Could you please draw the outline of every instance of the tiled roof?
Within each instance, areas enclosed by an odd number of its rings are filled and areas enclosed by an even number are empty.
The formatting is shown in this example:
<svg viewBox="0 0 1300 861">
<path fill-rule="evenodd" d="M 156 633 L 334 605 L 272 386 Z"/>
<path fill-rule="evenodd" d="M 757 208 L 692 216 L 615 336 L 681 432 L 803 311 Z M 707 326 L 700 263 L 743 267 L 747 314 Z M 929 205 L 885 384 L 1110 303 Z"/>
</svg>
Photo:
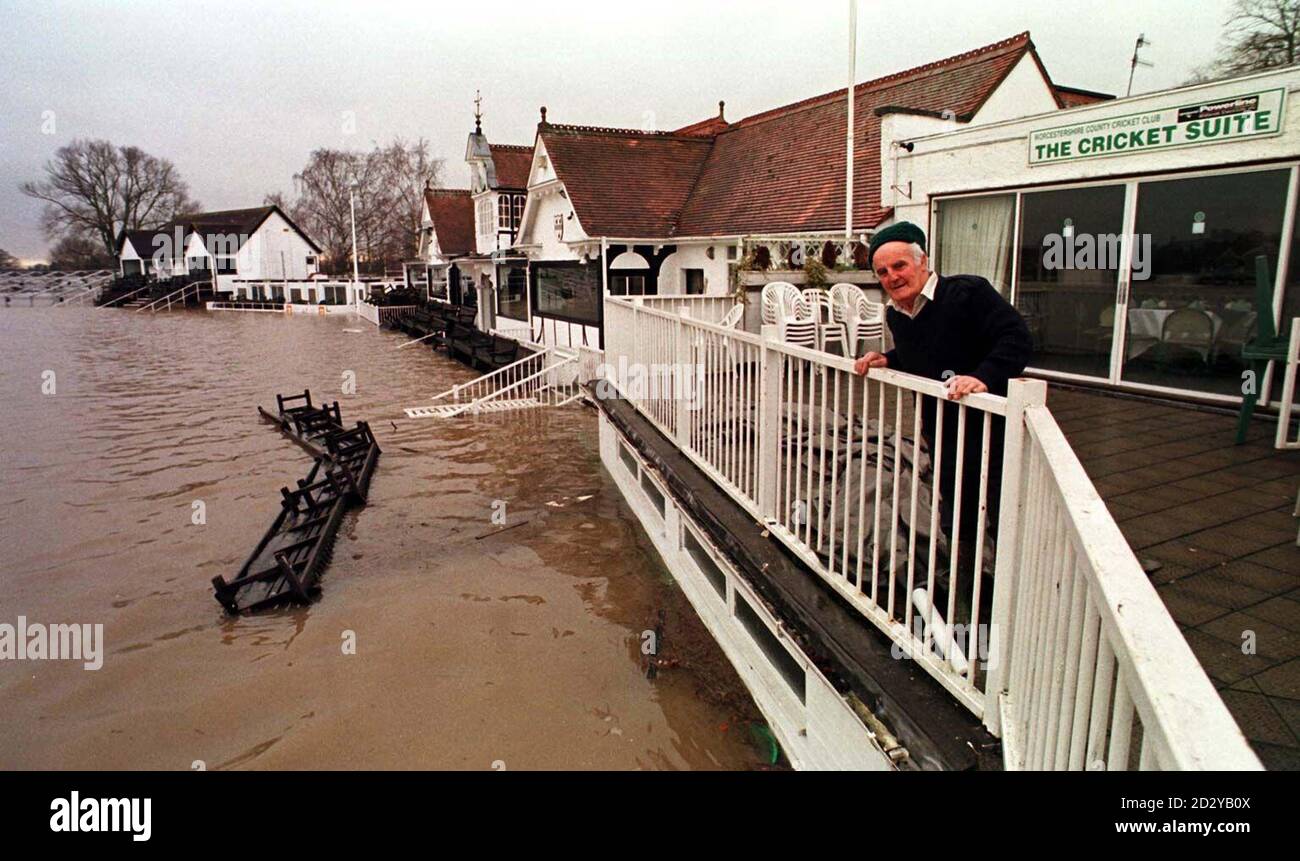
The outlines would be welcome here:
<svg viewBox="0 0 1300 861">
<path fill-rule="evenodd" d="M 846 113 L 843 89 L 727 123 L 722 114 L 667 133 L 542 124 L 538 131 L 588 235 L 641 238 L 819 231 L 843 228 Z M 890 109 L 970 120 L 1020 59 L 1029 55 L 1042 70 L 1027 31 L 993 45 L 856 85 L 855 94 L 854 225 L 871 229 L 891 213 L 880 204 L 880 110 Z"/>
<path fill-rule="evenodd" d="M 717 136 L 698 183 L 679 219 L 678 236 L 830 230 L 844 226 L 844 203 L 846 115 L 844 92 L 828 93 L 742 119 Z M 1020 59 L 1034 50 L 1028 32 L 967 53 L 856 85 L 855 94 L 854 224 L 867 229 L 880 223 L 888 215 L 880 200 L 880 107 L 895 106 L 940 114 L 948 110 L 960 120 L 972 117 Z"/>
<path fill-rule="evenodd" d="M 457 256 L 473 252 L 475 248 L 474 206 L 469 190 L 446 189 L 425 189 L 425 198 L 441 253 L 446 257 Z"/>
<path fill-rule="evenodd" d="M 1056 94 L 1063 107 L 1067 108 L 1104 101 L 1113 100 L 1114 96 L 1109 94 L 1058 85 L 1053 85 Z"/>
<path fill-rule="evenodd" d="M 532 146 L 524 146 L 492 144 L 490 149 L 495 170 L 497 188 L 526 189 L 530 172 L 533 150 Z"/>
<path fill-rule="evenodd" d="M 670 133 L 545 124 L 538 129 L 558 178 L 562 180 L 584 230 L 591 236 L 662 237 L 674 235 L 677 219 L 697 179 L 711 148 L 711 139 Z"/>
<path fill-rule="evenodd" d="M 277 212 L 319 253 L 320 247 L 282 211 L 275 205 L 259 207 L 188 214 L 171 220 L 153 230 L 130 231 L 123 235 L 141 257 L 149 258 L 159 249 L 177 258 L 189 244 L 191 236 L 197 232 L 202 236 L 205 247 L 223 254 L 236 252 L 271 214 Z M 176 229 L 181 228 L 182 248 L 174 248 Z M 238 242 L 231 247 L 225 244 L 226 237 L 234 237 Z M 167 236 L 165 243 L 154 243 L 157 236 Z M 212 242 L 211 237 L 221 237 L 223 241 L 219 243 Z"/>
</svg>

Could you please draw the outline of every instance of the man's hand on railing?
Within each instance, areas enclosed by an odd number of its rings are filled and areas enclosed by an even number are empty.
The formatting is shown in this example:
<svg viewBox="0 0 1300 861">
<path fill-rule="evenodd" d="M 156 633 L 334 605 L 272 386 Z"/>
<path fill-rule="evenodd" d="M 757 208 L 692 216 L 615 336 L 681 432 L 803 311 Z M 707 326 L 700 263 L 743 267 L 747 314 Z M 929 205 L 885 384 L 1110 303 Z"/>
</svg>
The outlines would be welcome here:
<svg viewBox="0 0 1300 861">
<path fill-rule="evenodd" d="M 958 400 L 968 394 L 977 393 L 984 393 L 988 391 L 987 385 L 977 378 L 972 376 L 959 375 L 949 378 L 946 383 L 948 392 L 947 396 L 949 400 Z"/>
<path fill-rule="evenodd" d="M 854 371 L 859 375 L 865 374 L 869 368 L 883 368 L 887 367 L 887 358 L 883 354 L 873 351 L 869 351 L 855 362 Z"/>
</svg>

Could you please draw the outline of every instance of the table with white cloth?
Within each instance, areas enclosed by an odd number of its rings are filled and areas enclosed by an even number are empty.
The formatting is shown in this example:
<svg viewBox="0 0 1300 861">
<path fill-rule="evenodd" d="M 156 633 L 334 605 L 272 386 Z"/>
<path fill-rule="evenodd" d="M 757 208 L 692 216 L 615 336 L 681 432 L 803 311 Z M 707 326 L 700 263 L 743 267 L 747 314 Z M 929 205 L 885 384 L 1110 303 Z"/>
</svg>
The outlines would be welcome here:
<svg viewBox="0 0 1300 861">
<path fill-rule="evenodd" d="M 1162 341 L 1165 321 L 1177 309 L 1154 309 L 1136 308 L 1128 311 L 1127 320 L 1126 359 L 1131 360 L 1143 354 Z M 1212 340 L 1217 338 L 1223 322 L 1221 317 L 1211 312 L 1205 312 L 1212 320 Z"/>
</svg>

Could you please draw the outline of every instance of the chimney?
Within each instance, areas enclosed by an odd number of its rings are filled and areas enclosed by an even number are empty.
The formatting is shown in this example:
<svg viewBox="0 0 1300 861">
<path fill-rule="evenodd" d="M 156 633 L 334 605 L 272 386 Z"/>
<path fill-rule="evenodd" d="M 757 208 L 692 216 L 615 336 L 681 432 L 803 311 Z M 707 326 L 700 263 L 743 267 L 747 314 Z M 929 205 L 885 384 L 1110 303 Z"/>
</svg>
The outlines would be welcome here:
<svg viewBox="0 0 1300 861">
<path fill-rule="evenodd" d="M 719 104 L 719 111 L 718 118 L 725 122 L 725 101 L 720 99 Z"/>
</svg>

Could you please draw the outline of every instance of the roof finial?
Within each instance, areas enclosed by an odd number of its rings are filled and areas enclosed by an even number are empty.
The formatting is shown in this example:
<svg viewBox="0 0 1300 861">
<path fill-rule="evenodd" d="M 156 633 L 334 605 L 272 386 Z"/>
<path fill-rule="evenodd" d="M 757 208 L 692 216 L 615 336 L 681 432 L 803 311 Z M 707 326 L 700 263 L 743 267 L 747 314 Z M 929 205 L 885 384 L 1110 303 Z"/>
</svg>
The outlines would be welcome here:
<svg viewBox="0 0 1300 861">
<path fill-rule="evenodd" d="M 474 101 L 475 105 L 475 134 L 481 134 L 481 92 L 476 88 L 476 96 Z"/>
<path fill-rule="evenodd" d="M 547 109 L 545 106 L 541 106 L 540 111 L 541 119 L 541 123 L 543 124 L 547 123 Z"/>
<path fill-rule="evenodd" d="M 719 110 L 718 119 L 725 121 L 725 101 L 720 99 L 719 104 Z"/>
</svg>

